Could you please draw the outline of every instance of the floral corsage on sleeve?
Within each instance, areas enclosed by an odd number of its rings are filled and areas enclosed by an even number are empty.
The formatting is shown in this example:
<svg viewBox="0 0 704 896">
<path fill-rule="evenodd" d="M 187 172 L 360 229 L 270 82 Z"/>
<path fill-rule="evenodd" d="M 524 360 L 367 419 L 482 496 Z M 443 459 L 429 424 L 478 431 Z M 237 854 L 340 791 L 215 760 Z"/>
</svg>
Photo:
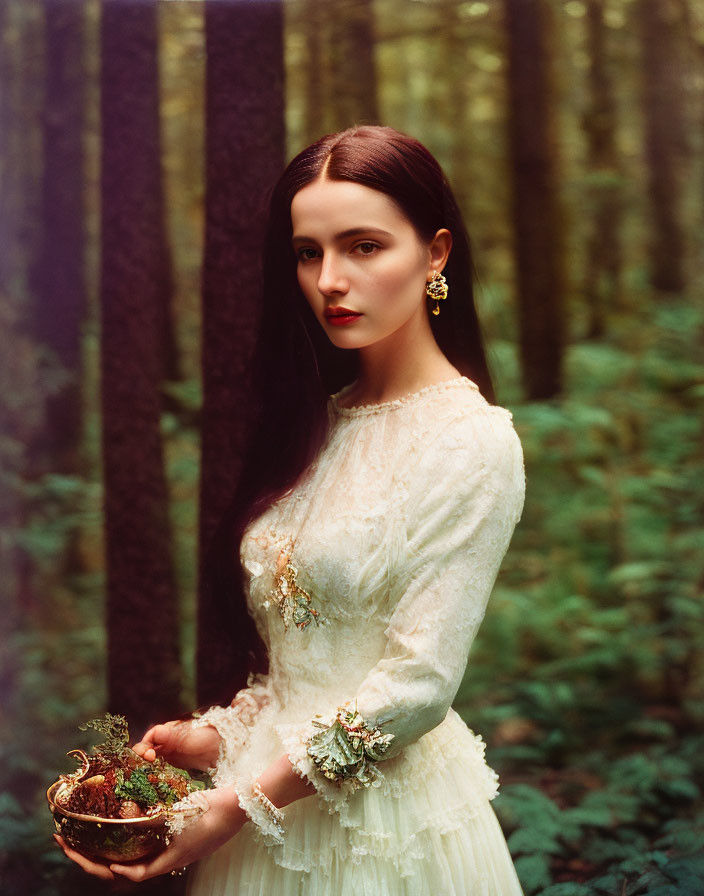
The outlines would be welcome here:
<svg viewBox="0 0 704 896">
<path fill-rule="evenodd" d="M 332 724 L 328 726 L 321 722 L 313 720 L 315 726 L 322 729 L 321 732 L 310 737 L 307 742 L 307 753 L 321 773 L 328 779 L 338 781 L 347 780 L 352 782 L 355 787 L 368 786 L 380 786 L 382 777 L 374 763 L 378 760 L 383 759 L 394 736 L 392 733 L 383 734 L 380 729 L 369 725 L 358 711 L 340 708 Z"/>
</svg>

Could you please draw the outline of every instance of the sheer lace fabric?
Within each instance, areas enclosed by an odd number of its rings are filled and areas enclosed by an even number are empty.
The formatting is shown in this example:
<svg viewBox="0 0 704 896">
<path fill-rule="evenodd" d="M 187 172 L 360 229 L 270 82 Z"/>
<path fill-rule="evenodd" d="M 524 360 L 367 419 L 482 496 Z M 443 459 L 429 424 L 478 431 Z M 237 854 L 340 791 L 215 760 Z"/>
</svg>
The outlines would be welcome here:
<svg viewBox="0 0 704 896">
<path fill-rule="evenodd" d="M 299 485 L 250 526 L 240 548 L 248 586 L 248 607 L 270 652 L 270 674 L 251 680 L 230 707 L 209 709 L 198 724 L 214 724 L 224 737 L 215 783 L 233 785 L 253 823 L 197 868 L 188 892 L 200 896 L 230 893 L 344 894 L 521 894 L 506 845 L 489 803 L 497 791 L 497 779 L 484 761 L 484 745 L 451 708 L 497 574 L 523 507 L 525 484 L 522 450 L 508 410 L 488 405 L 472 382 L 460 377 L 393 402 L 356 408 L 343 408 L 339 395 L 330 399 L 330 430 L 325 448 Z M 343 710 L 359 713 L 369 726 L 389 736 L 366 787 L 355 778 L 329 779 L 309 753 L 311 740 Z M 285 808 L 283 835 L 252 797 L 252 782 L 285 751 L 318 793 Z M 325 624 L 285 628 L 273 595 L 278 557 L 291 540 L 299 584 L 309 593 Z"/>
</svg>

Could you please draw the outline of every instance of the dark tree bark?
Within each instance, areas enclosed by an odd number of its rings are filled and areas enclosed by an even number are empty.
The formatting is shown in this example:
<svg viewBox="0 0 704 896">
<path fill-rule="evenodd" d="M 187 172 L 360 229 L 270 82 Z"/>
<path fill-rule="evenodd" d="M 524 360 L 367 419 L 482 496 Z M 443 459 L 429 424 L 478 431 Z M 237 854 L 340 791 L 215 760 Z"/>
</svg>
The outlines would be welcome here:
<svg viewBox="0 0 704 896">
<path fill-rule="evenodd" d="M 0 642 L 6 647 L 0 654 L 0 693 L 7 694 L 10 699 L 14 692 L 15 668 L 15 658 L 10 638 L 15 629 L 17 610 L 15 598 L 15 550 L 6 533 L 12 532 L 18 518 L 17 499 L 12 466 L 10 460 L 14 445 L 9 449 L 0 447 L 0 564 L 5 580 L 7 612 L 0 619 Z M 0 356 L 0 383 L 4 387 L 9 384 L 12 371 L 8 362 L 10 343 L 3 340 L 3 336 L 9 333 L 13 323 L 7 286 L 8 282 L 7 257 L 11 239 L 11 232 L 4 189 L 0 193 L 0 349 L 5 349 Z M 6 166 L 9 153 L 7 134 L 11 121 L 11 111 L 6 91 L 0 91 L 0 160 Z M 7 24 L 7 8 L 5 0 L 0 0 L 0 83 L 9 84 L 12 73 L 6 52 L 5 39 Z M 11 408 L 5 398 L 3 389 L 0 398 L 0 433 L 4 434 L 6 442 L 12 434 Z"/>
<path fill-rule="evenodd" d="M 306 143 L 310 144 L 325 133 L 324 70 L 324 32 L 323 28 L 325 0 L 304 0 L 302 7 L 303 12 L 302 29 L 304 35 L 306 50 L 305 93 L 305 125 Z"/>
<path fill-rule="evenodd" d="M 583 121 L 583 128 L 587 143 L 587 164 L 591 179 L 590 191 L 592 219 L 588 238 L 584 290 L 589 309 L 588 338 L 598 338 L 604 335 L 606 327 L 606 309 L 613 306 L 618 293 L 622 263 L 620 237 L 622 211 L 620 195 L 621 183 L 620 163 L 616 142 L 616 110 L 606 42 L 607 38 L 603 0 L 587 0 L 587 40 L 589 60 L 588 82 L 589 98 Z"/>
<path fill-rule="evenodd" d="M 19 242 L 17 232 L 21 210 L 21 184 L 18 152 L 12 136 L 19 134 L 20 112 L 15 95 L 8 88 L 17 79 L 18 69 L 9 44 L 11 17 L 6 0 L 0 0 L 0 136 L 0 159 L 4 171 L 13 170 L 18 174 L 9 184 L 4 172 L 0 192 L 0 569 L 2 573 L 2 609 L 0 623 L 0 731 L 11 732 L 20 719 L 17 709 L 17 690 L 20 662 L 15 636 L 21 621 L 20 580 L 21 553 L 16 543 L 15 533 L 19 530 L 22 517 L 20 502 L 20 475 L 23 463 L 23 402 L 17 402 L 16 396 L 24 397 L 26 383 L 21 380 L 21 359 L 30 354 L 24 344 L 17 353 L 20 330 L 17 298 L 11 290 L 15 279 Z"/>
<path fill-rule="evenodd" d="M 704 63 L 704 35 L 698 27 L 698 21 L 701 17 L 701 13 L 696 3 L 689 0 L 675 0 L 683 34 L 684 51 L 680 58 L 685 71 L 702 70 Z M 691 117 L 688 123 L 688 136 L 695 132 L 699 134 L 699 141 L 704 127 L 704 106 L 702 102 L 704 98 L 700 89 L 695 95 Z M 693 160 L 695 140 L 688 140 L 687 148 L 688 164 Z M 695 232 L 698 238 L 701 234 L 701 226 L 702 212 L 700 203 L 697 228 L 692 227 L 690 232 Z M 700 239 L 696 239 L 696 251 L 699 251 Z M 689 90 L 692 91 L 692 80 L 689 84 Z"/>
<path fill-rule="evenodd" d="M 14 74 L 11 56 L 9 50 L 8 34 L 10 23 L 7 0 L 0 0 L 0 82 L 4 87 L 0 92 L 0 160 L 6 171 L 12 163 L 12 148 L 9 135 L 13 126 L 13 110 L 7 86 L 11 84 Z M 4 177 L 0 191 L 0 295 L 3 301 L 7 301 L 12 273 L 10 258 L 15 255 L 16 250 L 13 229 L 13 223 L 16 212 L 16 197 L 12 197 Z"/>
<path fill-rule="evenodd" d="M 648 167 L 648 187 L 652 218 L 652 232 L 650 250 L 651 283 L 655 288 L 667 293 L 678 293 L 685 287 L 685 268 L 686 242 L 682 219 L 681 202 L 687 152 L 686 148 L 685 101 L 683 83 L 682 58 L 685 48 L 682 33 L 682 9 L 668 0 L 640 0 L 636 8 L 642 44 L 642 61 L 646 159 Z"/>
<path fill-rule="evenodd" d="M 374 124 L 379 122 L 375 49 L 376 41 L 372 0 L 353 0 L 337 4 L 324 0 L 303 0 L 295 5 L 289 25 L 303 40 L 305 47 L 304 137 L 308 143 L 325 134 L 345 129 L 356 124 Z"/>
<path fill-rule="evenodd" d="M 561 217 L 558 198 L 557 157 L 553 128 L 554 99 L 551 82 L 550 62 L 551 54 L 549 11 L 544 0 L 504 0 L 508 58 L 509 124 L 509 149 L 513 182 L 513 226 L 517 272 L 521 360 L 526 394 L 529 399 L 548 399 L 558 394 L 562 386 L 562 365 L 564 334 L 564 295 L 565 283 Z"/>
<path fill-rule="evenodd" d="M 253 350 L 262 244 L 268 193 L 283 168 L 285 139 L 283 95 L 283 11 L 281 2 L 248 0 L 206 3 L 206 231 L 203 282 L 203 380 L 204 388 L 200 506 L 200 548 L 197 675 L 199 703 L 224 700 L 245 683 L 248 669 L 235 666 L 224 629 L 225 623 L 210 595 L 205 555 L 213 532 L 233 493 L 238 479 L 246 436 L 247 407 L 246 374 Z M 252 620 L 246 615 L 240 622 L 254 637 Z"/>
<path fill-rule="evenodd" d="M 150 721 L 173 717 L 181 710 L 178 610 L 171 559 L 166 487 L 160 429 L 163 317 L 163 289 L 169 278 L 166 261 L 159 139 L 156 4 L 145 0 L 109 0 L 102 5 L 101 35 L 102 199 L 101 340 L 102 418 L 107 554 L 108 685 L 110 710 L 127 715 L 136 735 Z"/>
<path fill-rule="evenodd" d="M 37 339 L 52 351 L 65 378 L 64 384 L 48 399 L 46 410 L 46 422 L 37 444 L 33 446 L 38 469 L 72 473 L 78 471 L 81 428 L 80 360 L 81 328 L 86 308 L 84 206 L 84 159 L 83 146 L 85 107 L 84 25 L 85 7 L 81 0 L 55 0 L 44 5 L 45 49 L 43 136 L 43 165 L 41 185 L 41 230 L 39 255 L 34 264 L 33 279 L 35 302 L 33 331 Z"/>
</svg>

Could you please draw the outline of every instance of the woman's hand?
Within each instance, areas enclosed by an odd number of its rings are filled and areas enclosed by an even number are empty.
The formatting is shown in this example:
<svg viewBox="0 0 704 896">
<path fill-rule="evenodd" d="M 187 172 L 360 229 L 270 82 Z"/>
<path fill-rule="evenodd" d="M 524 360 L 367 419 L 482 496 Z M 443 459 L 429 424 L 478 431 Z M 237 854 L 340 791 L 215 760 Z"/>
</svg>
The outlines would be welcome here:
<svg viewBox="0 0 704 896">
<path fill-rule="evenodd" d="M 110 869 L 108 863 L 89 858 L 81 853 L 73 849 L 64 841 L 62 837 L 55 833 L 53 836 L 58 845 L 62 848 L 67 857 L 76 863 L 88 873 L 105 880 L 114 880 L 115 876 Z"/>
<path fill-rule="evenodd" d="M 214 726 L 193 726 L 190 721 L 171 721 L 151 727 L 143 736 L 142 740 L 133 746 L 133 750 L 150 763 L 159 755 L 173 765 L 180 768 L 206 770 L 215 767 L 218 760 L 221 738 Z"/>
<path fill-rule="evenodd" d="M 182 868 L 209 855 L 238 833 L 247 819 L 245 812 L 240 808 L 237 796 L 233 788 L 224 787 L 202 792 L 211 806 L 199 818 L 193 821 L 179 834 L 174 836 L 169 846 L 155 858 L 127 865 L 116 863 L 106 864 L 90 859 L 70 847 L 56 834 L 55 839 L 67 856 L 89 873 L 106 880 L 113 880 L 119 876 L 138 882 Z"/>
</svg>

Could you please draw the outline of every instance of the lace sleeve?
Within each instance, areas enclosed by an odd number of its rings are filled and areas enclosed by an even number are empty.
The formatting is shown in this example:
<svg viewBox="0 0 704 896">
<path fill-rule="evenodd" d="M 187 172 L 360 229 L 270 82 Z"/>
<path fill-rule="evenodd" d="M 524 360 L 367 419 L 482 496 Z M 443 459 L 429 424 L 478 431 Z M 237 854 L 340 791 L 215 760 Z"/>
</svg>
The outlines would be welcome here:
<svg viewBox="0 0 704 896">
<path fill-rule="evenodd" d="M 297 773 L 311 781 L 322 796 L 338 806 L 355 788 L 377 785 L 383 775 L 380 766 L 444 720 L 464 675 L 471 644 L 480 625 L 495 580 L 523 507 L 525 484 L 522 450 L 508 411 L 496 408 L 472 415 L 472 419 L 448 427 L 432 444 L 424 447 L 424 455 L 411 475 L 405 512 L 406 549 L 403 561 L 393 575 L 389 598 L 393 609 L 386 631 L 386 652 L 334 718 L 312 722 L 285 743 Z"/>
<path fill-rule="evenodd" d="M 236 758 L 240 750 L 247 742 L 250 730 L 255 718 L 264 705 L 268 704 L 268 676 L 250 673 L 246 687 L 237 693 L 228 707 L 214 706 L 193 720 L 192 725 L 197 726 L 213 725 L 222 737 L 217 765 L 213 772 L 213 778 L 216 784 L 223 783 L 228 770 Z"/>
</svg>

